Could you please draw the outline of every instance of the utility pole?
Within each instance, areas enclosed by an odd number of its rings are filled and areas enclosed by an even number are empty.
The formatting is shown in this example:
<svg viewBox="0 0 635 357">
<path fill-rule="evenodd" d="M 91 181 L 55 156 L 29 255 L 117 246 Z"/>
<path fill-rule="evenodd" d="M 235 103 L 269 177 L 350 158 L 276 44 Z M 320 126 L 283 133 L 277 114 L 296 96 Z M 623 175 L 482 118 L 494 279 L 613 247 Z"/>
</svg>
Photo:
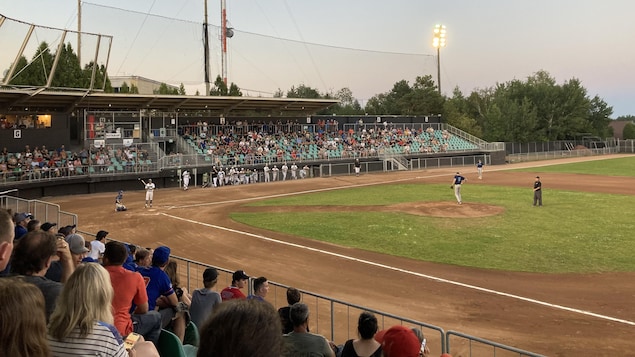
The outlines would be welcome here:
<svg viewBox="0 0 635 357">
<path fill-rule="evenodd" d="M 210 83 L 209 70 L 210 66 L 209 61 L 209 54 L 208 21 L 208 13 L 207 0 L 204 0 L 204 21 L 203 25 L 204 39 L 204 73 L 205 79 L 206 91 L 205 95 L 208 96 L 210 95 Z"/>
</svg>

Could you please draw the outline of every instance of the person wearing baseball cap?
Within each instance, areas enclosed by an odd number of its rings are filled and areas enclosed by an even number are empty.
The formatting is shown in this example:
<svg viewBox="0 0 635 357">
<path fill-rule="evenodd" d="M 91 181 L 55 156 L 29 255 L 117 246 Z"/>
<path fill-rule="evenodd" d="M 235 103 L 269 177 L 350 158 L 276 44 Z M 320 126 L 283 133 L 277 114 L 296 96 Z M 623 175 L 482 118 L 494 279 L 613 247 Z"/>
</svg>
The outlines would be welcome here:
<svg viewBox="0 0 635 357">
<path fill-rule="evenodd" d="M 221 303 L 222 299 L 219 293 L 212 290 L 217 283 L 218 279 L 218 273 L 217 269 L 212 267 L 205 269 L 203 275 L 203 280 L 204 288 L 195 290 L 192 295 L 190 310 L 191 321 L 197 326 L 201 327 L 203 323 L 209 317 L 216 306 Z"/>
<path fill-rule="evenodd" d="M 222 301 L 226 301 L 234 299 L 246 299 L 246 295 L 239 289 L 245 288 L 250 277 L 242 270 L 238 270 L 233 273 L 232 278 L 232 284 L 228 287 L 224 288 L 221 292 Z"/>
<path fill-rule="evenodd" d="M 148 297 L 148 307 L 150 311 L 155 310 L 155 307 L 159 307 L 159 311 L 162 320 L 161 327 L 164 328 L 171 324 L 172 330 L 183 342 L 185 333 L 186 321 L 185 316 L 183 312 L 177 312 L 177 307 L 179 302 L 171 281 L 168 275 L 164 270 L 168 263 L 171 252 L 170 248 L 166 246 L 160 246 L 154 250 L 152 258 L 152 266 L 139 268 L 139 272 L 147 281 L 146 289 Z"/>
<path fill-rule="evenodd" d="M 40 226 L 41 231 L 42 230 L 53 234 L 56 233 L 52 231 L 52 228 L 58 225 L 56 223 L 46 222 Z"/>
<path fill-rule="evenodd" d="M 28 232 L 27 227 L 28 223 L 33 216 L 31 214 L 27 213 L 19 213 L 14 216 L 15 227 L 14 230 L 14 239 L 17 240 L 19 239 Z"/>
<path fill-rule="evenodd" d="M 69 246 L 70 252 L 71 250 L 72 259 L 74 266 L 77 267 L 87 255 L 90 249 L 86 248 L 85 240 L 82 235 L 76 234 L 69 234 L 65 239 Z"/>
<path fill-rule="evenodd" d="M 381 331 L 375 335 L 375 339 L 382 344 L 381 345 L 384 357 L 419 357 L 421 350 L 421 344 L 418 338 L 412 330 L 404 326 L 397 325 L 392 327 L 385 331 Z"/>
</svg>

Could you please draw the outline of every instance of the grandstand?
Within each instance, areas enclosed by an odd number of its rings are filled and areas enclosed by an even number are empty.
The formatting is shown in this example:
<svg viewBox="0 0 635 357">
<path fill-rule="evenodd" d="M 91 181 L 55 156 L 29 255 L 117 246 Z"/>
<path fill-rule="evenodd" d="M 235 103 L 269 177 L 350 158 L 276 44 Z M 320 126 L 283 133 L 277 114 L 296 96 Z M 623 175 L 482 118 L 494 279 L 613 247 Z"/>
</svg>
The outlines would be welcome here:
<svg viewBox="0 0 635 357">
<path fill-rule="evenodd" d="M 18 129 L 31 139 L 23 146 L 24 139 L 11 138 L 5 151 L 0 154 L 0 184 L 19 186 L 27 192 L 30 186 L 34 189 L 31 197 L 54 194 L 55 187 L 62 186 L 71 181 L 92 186 L 77 193 L 110 190 L 112 181 L 131 181 L 142 175 L 155 178 L 165 187 L 179 185 L 174 179 L 178 170 L 186 168 L 194 170 L 195 182 L 214 165 L 223 171 L 235 166 L 261 173 L 256 181 L 263 182 L 262 170 L 265 165 L 293 163 L 314 168 L 313 176 L 338 174 L 340 170 L 348 170 L 354 159 L 362 159 L 366 171 L 421 168 L 421 160 L 434 160 L 441 165 L 472 165 L 479 159 L 489 164 L 501 163 L 500 146 L 486 143 L 442 122 L 438 117 L 359 117 L 319 116 L 293 117 L 231 117 L 203 115 L 195 112 L 169 112 L 142 110 L 137 112 L 85 110 L 78 144 L 74 145 L 68 140 L 57 140 L 51 147 L 48 132 L 34 127 Z M 55 128 L 68 119 L 53 115 L 50 128 Z M 42 133 L 44 145 L 37 140 Z"/>
</svg>

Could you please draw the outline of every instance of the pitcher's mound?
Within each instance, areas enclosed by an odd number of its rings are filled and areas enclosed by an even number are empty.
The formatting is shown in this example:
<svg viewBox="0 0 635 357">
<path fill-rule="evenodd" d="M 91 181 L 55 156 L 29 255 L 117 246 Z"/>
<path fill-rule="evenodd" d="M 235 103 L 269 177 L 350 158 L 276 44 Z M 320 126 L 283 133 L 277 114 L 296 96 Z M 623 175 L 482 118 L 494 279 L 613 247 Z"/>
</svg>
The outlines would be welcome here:
<svg viewBox="0 0 635 357">
<path fill-rule="evenodd" d="M 387 206 L 388 209 L 394 211 L 401 211 L 409 214 L 426 216 L 455 218 L 460 217 L 470 218 L 477 217 L 483 217 L 496 215 L 504 212 L 504 208 L 497 206 L 475 203 L 464 203 L 460 205 L 456 202 L 444 201 L 439 202 L 414 202 L 404 203 Z"/>
</svg>

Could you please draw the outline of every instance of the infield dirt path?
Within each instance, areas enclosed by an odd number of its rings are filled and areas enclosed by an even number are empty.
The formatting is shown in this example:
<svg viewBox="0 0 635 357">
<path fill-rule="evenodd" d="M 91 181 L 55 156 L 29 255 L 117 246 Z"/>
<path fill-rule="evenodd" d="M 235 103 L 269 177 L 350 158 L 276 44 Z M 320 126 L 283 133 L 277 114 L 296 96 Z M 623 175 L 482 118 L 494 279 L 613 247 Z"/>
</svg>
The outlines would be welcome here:
<svg viewBox="0 0 635 357">
<path fill-rule="evenodd" d="M 252 275 L 264 275 L 273 281 L 398 315 L 550 356 L 635 356 L 635 325 L 627 323 L 635 320 L 635 273 L 571 274 L 536 274 L 477 269 L 419 261 L 349 248 L 251 227 L 232 221 L 228 216 L 230 212 L 262 209 L 241 207 L 246 200 L 305 191 L 369 184 L 450 182 L 455 169 L 434 170 L 333 177 L 208 189 L 194 188 L 185 192 L 174 189 L 156 190 L 154 209 L 143 209 L 143 191 L 126 192 L 125 199 L 130 211 L 113 213 L 114 193 L 50 198 L 65 210 L 79 214 L 80 229 L 87 232 L 110 231 L 110 237 L 146 246 L 169 245 L 175 255 L 230 269 L 244 269 Z M 635 195 L 634 178 L 544 173 L 540 174 L 546 187 L 550 188 Z M 529 204 L 534 173 L 502 171 L 506 169 L 542 165 L 546 162 L 487 167 L 483 180 L 476 180 L 475 168 L 459 168 L 470 184 L 527 187 Z M 397 210 L 420 214 L 442 211 L 447 215 L 471 216 L 498 214 L 501 208 L 467 202 L 460 213 L 452 212 L 456 206 L 450 194 L 447 202 L 437 202 L 434 211 L 417 204 L 381 207 L 385 211 Z M 624 320 L 619 322 L 543 305 L 532 302 L 426 278 L 419 275 L 426 275 Z M 243 231 L 299 245 L 303 247 L 285 245 L 236 232 Z M 453 356 L 467 355 L 467 345 L 453 346 Z M 351 257 L 355 260 L 301 248 L 310 247 Z M 558 163 L 610 158 L 609 157 L 554 160 Z M 374 262 L 402 270 L 388 269 L 365 262 Z M 576 214 L 593 214 L 593 211 L 581 210 Z M 441 354 L 433 345 L 432 356 Z M 507 356 L 499 351 L 497 356 Z M 235 231 L 214 228 L 229 228 Z"/>
</svg>

